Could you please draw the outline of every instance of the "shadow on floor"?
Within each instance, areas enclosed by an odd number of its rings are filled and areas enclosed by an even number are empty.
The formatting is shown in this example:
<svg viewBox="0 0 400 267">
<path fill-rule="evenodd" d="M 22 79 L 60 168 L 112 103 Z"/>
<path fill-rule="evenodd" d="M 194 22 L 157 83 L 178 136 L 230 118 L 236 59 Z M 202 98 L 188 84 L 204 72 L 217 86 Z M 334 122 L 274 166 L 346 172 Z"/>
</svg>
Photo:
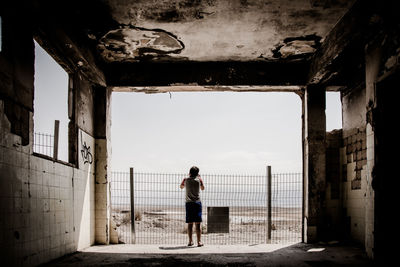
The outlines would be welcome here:
<svg viewBox="0 0 400 267">
<path fill-rule="evenodd" d="M 160 246 L 159 249 L 164 250 L 176 250 L 189 249 L 196 248 L 193 246 L 170 246 L 172 247 L 166 246 Z"/>
<path fill-rule="evenodd" d="M 223 266 L 308 266 L 317 267 L 322 266 L 326 267 L 335 266 L 373 266 L 372 261 L 368 259 L 362 249 L 358 247 L 346 245 L 328 245 L 316 244 L 316 245 L 300 243 L 269 252 L 261 253 L 242 253 L 239 246 L 238 253 L 218 253 L 218 246 L 208 246 L 209 250 L 215 248 L 215 253 L 210 252 L 204 253 L 197 250 L 193 253 L 179 253 L 184 246 L 167 248 L 167 250 L 176 250 L 176 253 L 126 253 L 125 249 L 118 252 L 118 247 L 113 248 L 112 253 L 106 251 L 107 247 L 103 246 L 101 252 L 77 252 L 52 261 L 41 266 L 115 266 Z"/>
</svg>

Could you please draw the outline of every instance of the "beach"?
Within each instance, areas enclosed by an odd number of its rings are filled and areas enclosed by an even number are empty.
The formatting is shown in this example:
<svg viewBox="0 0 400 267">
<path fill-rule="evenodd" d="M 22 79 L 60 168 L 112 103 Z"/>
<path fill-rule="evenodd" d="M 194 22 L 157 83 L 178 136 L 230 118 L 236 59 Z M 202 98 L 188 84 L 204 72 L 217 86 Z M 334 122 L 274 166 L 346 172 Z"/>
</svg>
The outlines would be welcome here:
<svg viewBox="0 0 400 267">
<path fill-rule="evenodd" d="M 285 243 L 294 243 L 301 242 L 301 231 L 302 227 L 301 220 L 302 212 L 301 208 L 275 207 L 271 207 L 271 239 L 268 241 L 267 216 L 267 209 L 262 207 L 229 207 L 229 233 L 207 233 L 207 208 L 203 206 L 203 221 L 201 225 L 202 233 L 202 241 L 206 244 L 224 245 L 247 244 L 252 245 L 270 243 L 276 244 Z M 119 243 L 125 243 L 148 244 L 183 244 L 187 243 L 187 225 L 185 222 L 185 211 L 183 206 L 139 206 L 135 208 L 135 234 L 133 239 L 131 235 L 131 214 L 129 209 L 112 209 L 112 215 L 118 235 Z M 195 231 L 193 237 L 195 241 Z"/>
</svg>

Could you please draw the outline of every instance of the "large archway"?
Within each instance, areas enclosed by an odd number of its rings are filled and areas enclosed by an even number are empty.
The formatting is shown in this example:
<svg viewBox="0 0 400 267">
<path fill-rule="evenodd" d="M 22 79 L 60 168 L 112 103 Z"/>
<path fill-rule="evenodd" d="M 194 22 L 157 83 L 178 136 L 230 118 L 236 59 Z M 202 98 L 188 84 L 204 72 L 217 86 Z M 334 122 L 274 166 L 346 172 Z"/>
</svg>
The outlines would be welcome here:
<svg viewBox="0 0 400 267">
<path fill-rule="evenodd" d="M 294 92 L 301 95 L 301 88 L 296 86 L 272 87 L 254 86 L 220 87 L 220 90 L 232 90 L 236 92 L 214 92 L 207 88 L 196 86 L 141 88 L 114 88 L 113 99 L 113 120 L 112 125 L 113 155 L 112 165 L 114 172 L 111 179 L 111 196 L 112 218 L 118 231 L 120 242 L 135 243 L 184 243 L 186 238 L 182 194 L 177 186 L 191 162 L 197 162 L 203 169 L 202 176 L 206 184 L 211 183 L 203 194 L 205 203 L 203 210 L 205 220 L 203 224 L 204 237 L 209 244 L 293 243 L 302 241 L 302 127 L 302 114 L 301 99 Z M 208 210 L 216 207 L 226 207 L 229 211 L 227 233 L 213 234 L 207 222 Z M 204 135 L 210 135 L 213 139 L 201 138 L 201 134 L 190 140 L 181 137 L 191 134 L 180 129 L 179 123 L 187 124 L 195 120 L 196 128 L 205 130 Z M 242 151 L 244 158 L 225 158 L 231 163 L 217 161 L 222 158 L 213 154 L 237 152 L 238 143 L 242 145 L 257 144 L 252 151 Z M 135 167 L 134 180 L 134 212 L 130 214 L 130 204 L 129 167 Z M 269 196 L 267 191 L 268 183 L 266 169 L 267 162 L 273 166 L 273 173 L 270 180 L 272 189 Z M 195 152 L 192 158 L 178 147 L 182 144 L 184 148 L 190 144 Z M 225 120 L 231 120 L 239 128 L 230 128 L 224 133 Z M 178 153 L 190 158 L 186 161 L 175 157 L 170 149 L 176 149 Z M 225 138 L 235 142 L 225 144 L 225 150 L 217 145 Z M 156 95 L 128 94 L 132 92 L 152 92 L 160 93 Z M 132 218 L 135 218 L 134 236 L 130 235 Z M 265 158 L 249 157 L 254 150 Z M 179 111 L 169 112 L 170 105 L 176 105 Z M 270 219 L 268 228 L 268 199 L 272 200 L 269 211 Z M 190 107 L 199 107 L 198 112 L 186 111 Z M 209 113 L 201 112 L 201 109 L 208 109 Z M 221 109 L 225 112 L 225 117 L 221 117 Z M 239 127 L 248 129 L 244 132 L 240 131 Z M 118 116 L 125 117 L 118 121 Z M 277 157 L 277 150 L 282 154 Z M 194 93 L 205 90 L 209 92 Z M 173 120 L 180 121 L 175 125 Z M 256 161 L 251 164 L 245 161 Z M 216 123 L 223 125 L 219 128 Z"/>
</svg>

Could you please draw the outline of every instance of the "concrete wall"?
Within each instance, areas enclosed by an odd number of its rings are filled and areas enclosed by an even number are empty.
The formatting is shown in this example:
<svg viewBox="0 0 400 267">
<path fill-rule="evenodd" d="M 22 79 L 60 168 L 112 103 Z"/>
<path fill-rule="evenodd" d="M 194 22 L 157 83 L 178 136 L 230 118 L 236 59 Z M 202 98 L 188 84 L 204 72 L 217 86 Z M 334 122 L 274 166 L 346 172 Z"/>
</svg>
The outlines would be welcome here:
<svg viewBox="0 0 400 267">
<path fill-rule="evenodd" d="M 374 218 L 375 214 L 375 197 L 374 190 L 372 187 L 372 173 L 375 163 L 375 136 L 373 126 L 374 122 L 368 118 L 366 126 L 367 159 L 367 170 L 366 177 L 367 179 L 366 184 L 367 184 L 365 201 L 366 213 L 366 223 L 365 232 L 366 230 L 365 246 L 367 254 L 372 258 L 374 255 L 374 236 L 375 222 Z M 366 51 L 366 102 L 367 116 L 372 113 L 372 111 L 375 107 L 375 82 L 377 78 L 381 56 L 380 49 L 373 48 Z"/>
<path fill-rule="evenodd" d="M 48 157 L 33 154 L 32 147 L 33 138 L 34 56 L 33 34 L 29 24 L 25 24 L 15 21 L 17 17 L 29 20 L 29 12 L 21 9 L 17 15 L 2 13 L 2 48 L 0 54 L 0 219 L 0 255 L 5 266 L 34 266 L 94 244 L 95 240 L 95 146 L 93 85 L 85 77 L 78 72 L 70 74 L 73 81 L 70 85 L 69 113 L 70 123 L 70 156 L 71 163 L 55 161 Z"/>
<path fill-rule="evenodd" d="M 357 241 L 364 246 L 369 257 L 374 257 L 375 235 L 377 232 L 375 218 L 376 214 L 375 207 L 375 190 L 373 186 L 374 175 L 377 176 L 377 172 L 374 174 L 376 150 L 377 145 L 374 127 L 376 123 L 377 104 L 376 95 L 376 83 L 385 79 L 394 73 L 399 67 L 399 50 L 398 45 L 395 40 L 400 40 L 398 34 L 394 35 L 393 40 L 387 41 L 385 36 L 390 33 L 382 33 L 382 35 L 366 46 L 365 53 L 365 82 L 360 88 L 352 88 L 349 91 L 342 93 L 343 131 L 343 146 L 341 149 L 341 163 L 343 182 L 342 194 L 344 211 L 345 215 L 344 221 L 348 228 L 344 230 L 347 231 L 351 238 Z"/>
<path fill-rule="evenodd" d="M 326 222 L 325 198 L 326 186 L 326 146 L 325 142 L 326 138 L 325 93 L 325 88 L 317 86 L 308 86 L 305 91 L 302 103 L 303 103 L 303 192 L 304 214 L 304 227 L 303 232 L 304 242 L 311 243 L 325 238 L 326 234 L 325 228 Z"/>
<path fill-rule="evenodd" d="M 340 149 L 342 145 L 342 130 L 336 130 L 326 133 L 326 205 L 326 224 L 325 224 L 327 236 L 326 237 L 329 241 L 342 239 L 343 237 L 342 209 L 341 186 L 342 177 L 340 170 Z"/>
<path fill-rule="evenodd" d="M 96 108 L 95 111 L 94 130 L 96 134 L 96 143 L 95 141 L 96 153 L 95 162 L 96 172 L 95 189 L 96 193 L 95 197 L 96 203 L 96 238 L 95 236 L 96 243 L 103 244 L 109 244 L 111 240 L 114 243 L 118 243 L 118 238 L 115 238 L 115 230 L 113 234 L 113 240 L 110 239 L 113 229 L 110 218 L 111 202 L 109 177 L 111 177 L 111 140 L 110 136 L 111 130 L 111 99 L 112 91 L 110 88 L 98 87 L 95 92 L 94 100 Z"/>
<path fill-rule="evenodd" d="M 82 248 L 87 247 L 94 243 L 94 169 L 89 170 L 84 168 L 78 169 L 63 163 L 53 161 L 33 155 L 31 145 L 21 146 L 21 137 L 10 133 L 10 124 L 4 113 L 4 104 L 0 99 L 0 124 L 1 128 L 0 149 L 0 207 L 0 227 L 2 231 L 0 237 L 1 254 L 8 264 L 15 265 L 36 265 L 75 251 Z"/>
<path fill-rule="evenodd" d="M 343 229 L 354 240 L 364 245 L 365 233 L 365 205 L 366 183 L 366 171 L 367 167 L 366 154 L 366 121 L 365 88 L 356 88 L 346 94 L 342 94 L 343 128 L 343 146 L 341 149 L 341 164 L 343 179 L 342 196 L 345 220 L 347 229 Z"/>
<path fill-rule="evenodd" d="M 397 100 L 395 91 L 399 86 L 400 54 L 400 44 L 399 26 L 396 14 L 392 12 L 392 6 L 373 8 L 375 16 L 380 18 L 380 24 L 373 36 L 369 36 L 361 48 L 364 58 L 357 61 L 361 75 L 351 80 L 342 80 L 347 84 L 341 92 L 342 96 L 343 129 L 342 144 L 340 148 L 340 171 L 341 183 L 339 207 L 342 207 L 341 224 L 344 228 L 341 233 L 364 246 L 368 256 L 383 262 L 396 255 L 395 250 L 387 240 L 388 236 L 394 236 L 399 231 L 393 216 L 392 204 L 397 202 L 396 187 L 393 182 L 396 175 L 394 167 L 397 163 L 397 158 L 389 156 L 393 151 L 397 151 L 398 142 L 392 142 L 398 138 L 389 117 L 397 113 Z M 330 204 L 334 203 L 329 195 L 331 191 L 329 174 L 334 167 L 328 162 L 330 145 L 327 134 L 327 208 L 328 214 L 332 213 Z M 358 54 L 356 50 L 351 54 Z"/>
<path fill-rule="evenodd" d="M 387 242 L 388 236 L 398 236 L 399 231 L 393 216 L 393 204 L 398 202 L 396 180 L 392 177 L 399 177 L 394 167 L 398 162 L 397 158 L 391 156 L 393 152 L 398 150 L 398 142 L 394 141 L 398 138 L 397 134 L 389 117 L 398 113 L 398 100 L 395 93 L 399 86 L 400 54 L 400 38 L 398 21 L 395 13 L 387 13 L 392 15 L 386 22 L 385 26 L 376 37 L 365 46 L 366 83 L 366 95 L 365 99 L 366 113 L 366 135 L 367 157 L 365 206 L 365 245 L 367 254 L 380 262 L 390 261 L 396 255 L 396 247 Z"/>
</svg>

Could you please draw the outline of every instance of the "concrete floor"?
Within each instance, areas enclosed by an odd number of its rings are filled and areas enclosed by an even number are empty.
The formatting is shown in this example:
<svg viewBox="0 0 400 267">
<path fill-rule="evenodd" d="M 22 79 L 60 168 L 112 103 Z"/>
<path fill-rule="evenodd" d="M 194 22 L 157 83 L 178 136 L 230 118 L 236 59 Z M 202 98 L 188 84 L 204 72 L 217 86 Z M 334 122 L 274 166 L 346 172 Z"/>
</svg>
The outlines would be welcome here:
<svg viewBox="0 0 400 267">
<path fill-rule="evenodd" d="M 259 245 L 219 246 L 213 245 L 201 247 L 191 247 L 175 245 L 129 245 L 125 244 L 104 246 L 94 246 L 67 256 L 57 259 L 42 266 L 294 266 L 298 267 L 303 266 L 328 266 L 373 266 L 372 261 L 368 260 L 362 249 L 354 246 L 344 245 L 339 244 L 331 245 L 322 243 L 315 245 L 299 243 L 291 245 Z"/>
</svg>

